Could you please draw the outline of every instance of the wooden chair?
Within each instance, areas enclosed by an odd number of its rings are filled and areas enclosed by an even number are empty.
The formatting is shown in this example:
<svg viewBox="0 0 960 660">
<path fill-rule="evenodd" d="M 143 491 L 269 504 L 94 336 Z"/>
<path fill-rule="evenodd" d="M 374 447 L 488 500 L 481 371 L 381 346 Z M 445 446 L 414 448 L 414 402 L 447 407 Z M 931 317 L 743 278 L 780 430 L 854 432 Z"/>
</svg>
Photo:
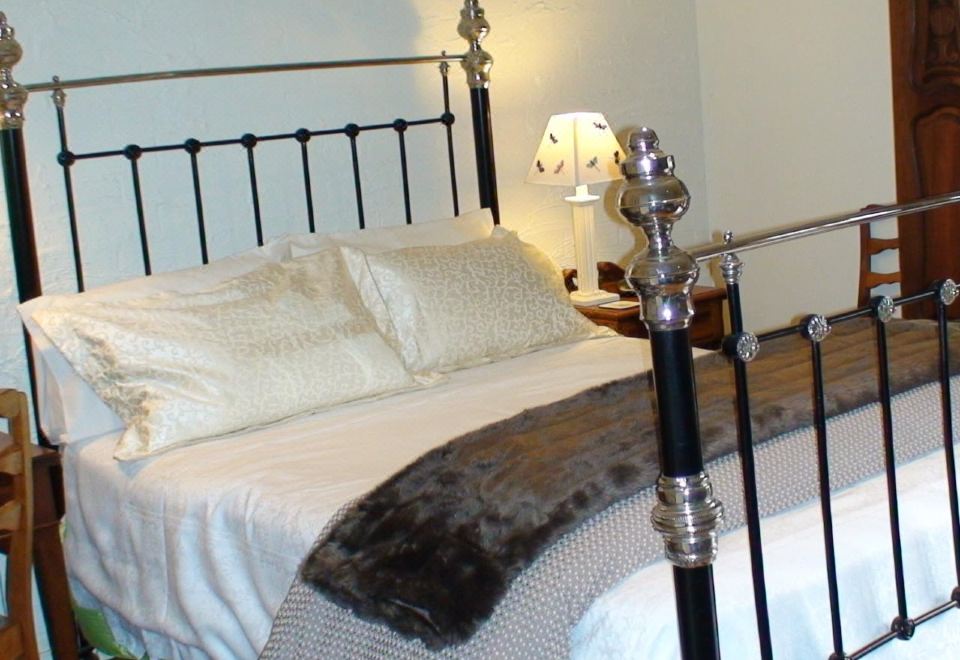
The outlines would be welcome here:
<svg viewBox="0 0 960 660">
<path fill-rule="evenodd" d="M 861 307 L 866 306 L 869 302 L 873 288 L 886 284 L 899 284 L 901 280 L 901 274 L 899 270 L 887 273 L 876 272 L 872 270 L 872 256 L 891 249 L 899 249 L 899 238 L 876 238 L 871 235 L 871 223 L 860 225 L 860 261 L 858 295 L 857 305 Z"/>
<path fill-rule="evenodd" d="M 32 463 L 30 456 L 30 441 L 26 396 L 21 392 L 9 389 L 0 389 L 0 416 L 9 422 L 9 433 L 0 433 L 0 483 L 10 490 L 11 497 L 0 509 L 0 535 L 8 536 L 9 548 L 5 581 L 7 616 L 0 616 L 0 658 L 38 660 L 38 654 L 33 620 L 32 589 L 33 495 Z"/>
</svg>

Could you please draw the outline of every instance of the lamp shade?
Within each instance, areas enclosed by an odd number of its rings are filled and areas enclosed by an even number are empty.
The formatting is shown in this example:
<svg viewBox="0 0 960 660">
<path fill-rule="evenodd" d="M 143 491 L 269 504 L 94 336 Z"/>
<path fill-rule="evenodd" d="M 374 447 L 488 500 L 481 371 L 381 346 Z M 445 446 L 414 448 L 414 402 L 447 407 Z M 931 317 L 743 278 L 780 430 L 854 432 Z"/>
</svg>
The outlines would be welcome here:
<svg viewBox="0 0 960 660">
<path fill-rule="evenodd" d="M 619 165 L 624 153 L 608 123 L 601 113 L 587 112 L 577 112 L 554 115 L 550 118 L 539 147 L 526 179 L 528 183 L 569 186 L 578 186 L 614 180 L 622 178 Z"/>
</svg>

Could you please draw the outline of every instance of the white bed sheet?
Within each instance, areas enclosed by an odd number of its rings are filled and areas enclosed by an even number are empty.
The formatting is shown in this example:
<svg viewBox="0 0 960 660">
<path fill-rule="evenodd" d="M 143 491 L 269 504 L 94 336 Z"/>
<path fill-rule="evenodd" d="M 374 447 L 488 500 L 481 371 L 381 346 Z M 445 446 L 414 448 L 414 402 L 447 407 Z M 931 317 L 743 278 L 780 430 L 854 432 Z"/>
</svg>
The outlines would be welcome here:
<svg viewBox="0 0 960 660">
<path fill-rule="evenodd" d="M 774 657 L 786 660 L 826 657 L 833 651 L 819 501 L 798 508 L 764 519 L 761 528 Z M 852 652 L 867 641 L 884 634 L 897 609 L 894 586 L 885 475 L 880 475 L 837 494 L 832 501 L 845 652 Z M 572 656 L 578 660 L 670 658 L 679 656 L 671 565 L 660 561 L 637 572 L 594 602 L 572 633 Z M 944 455 L 940 450 L 899 468 L 897 473 L 908 612 L 914 616 L 949 600 L 954 573 Z M 742 527 L 720 539 L 720 550 L 714 569 L 721 654 L 728 658 L 760 658 L 753 594 L 750 588 L 750 556 L 746 529 Z M 909 644 L 895 640 L 868 656 L 872 659 L 957 657 L 960 646 L 960 612 L 951 611 L 919 627 Z"/>
<path fill-rule="evenodd" d="M 299 563 L 326 522 L 343 504 L 361 495 L 429 449 L 473 429 L 592 386 L 650 368 L 647 342 L 611 336 L 554 347 L 508 360 L 453 373 L 442 384 L 376 401 L 359 403 L 247 433 L 182 448 L 136 463 L 119 463 L 111 457 L 116 434 L 70 444 L 65 453 L 68 531 L 65 546 L 69 572 L 80 597 L 121 613 L 129 634 L 122 641 L 131 650 L 165 658 L 253 658 L 265 644 L 273 617 L 289 587 Z"/>
</svg>

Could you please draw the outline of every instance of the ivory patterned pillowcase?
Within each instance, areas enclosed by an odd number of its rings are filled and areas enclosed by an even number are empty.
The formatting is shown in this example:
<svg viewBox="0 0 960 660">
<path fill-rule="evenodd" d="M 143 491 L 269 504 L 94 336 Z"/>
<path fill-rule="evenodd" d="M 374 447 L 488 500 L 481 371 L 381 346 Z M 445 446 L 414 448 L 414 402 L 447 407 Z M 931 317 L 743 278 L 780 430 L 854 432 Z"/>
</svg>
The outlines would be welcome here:
<svg viewBox="0 0 960 660">
<path fill-rule="evenodd" d="M 78 372 L 127 425 L 114 453 L 120 460 L 140 458 L 191 440 L 220 435 L 348 401 L 414 386 L 416 382 L 377 330 L 376 324 L 363 305 L 337 249 L 328 249 L 296 260 L 268 264 L 204 292 L 182 295 L 160 295 L 120 302 L 92 302 L 37 310 L 34 319 Z"/>
<path fill-rule="evenodd" d="M 458 245 L 412 247 L 378 254 L 366 254 L 355 248 L 342 249 L 365 303 L 373 312 L 383 332 L 393 338 L 407 368 L 414 372 L 448 371 L 490 360 L 520 354 L 548 345 L 607 334 L 572 308 L 559 270 L 547 256 L 533 246 L 520 241 L 516 234 L 499 228 L 488 238 Z"/>
</svg>

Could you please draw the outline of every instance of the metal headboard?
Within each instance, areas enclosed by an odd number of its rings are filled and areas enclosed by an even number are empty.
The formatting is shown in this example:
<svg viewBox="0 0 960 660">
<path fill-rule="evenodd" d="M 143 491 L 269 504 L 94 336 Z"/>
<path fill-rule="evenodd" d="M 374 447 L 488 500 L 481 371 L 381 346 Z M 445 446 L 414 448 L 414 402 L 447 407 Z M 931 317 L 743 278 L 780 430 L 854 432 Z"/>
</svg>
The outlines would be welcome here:
<svg viewBox="0 0 960 660">
<path fill-rule="evenodd" d="M 465 71 L 470 95 L 479 203 L 492 211 L 495 223 L 499 217 L 489 92 L 492 57 L 480 46 L 490 29 L 479 0 L 464 0 L 457 29 L 459 35 L 469 43 L 467 53 L 336 61 L 325 61 L 178 70 L 67 80 L 21 85 L 14 80 L 13 69 L 21 59 L 22 49 L 4 15 L 0 14 L 0 155 L 6 191 L 16 281 L 20 303 L 42 294 L 42 288 L 24 143 L 24 105 L 32 93 L 52 92 L 57 116 L 60 151 L 57 159 L 62 169 L 77 288 L 84 290 L 84 275 L 71 170 L 82 161 L 101 159 L 124 159 L 129 163 L 144 274 L 153 272 L 141 186 L 139 161 L 145 154 L 165 152 L 187 152 L 200 248 L 199 261 L 206 264 L 209 260 L 199 160 L 202 150 L 241 146 L 245 152 L 257 246 L 264 243 L 255 150 L 259 142 L 292 141 L 298 142 L 308 231 L 316 231 L 308 142 L 315 138 L 346 137 L 349 141 L 359 227 L 365 228 L 364 203 L 356 138 L 363 132 L 392 131 L 397 135 L 405 220 L 412 223 L 406 144 L 406 133 L 411 127 L 437 125 L 445 134 L 454 215 L 460 213 L 452 131 L 454 116 L 450 108 L 448 76 L 450 62 L 459 62 Z M 182 142 L 151 145 L 130 144 L 119 148 L 77 153 L 69 148 L 66 114 L 66 91 L 71 89 L 114 86 L 157 81 L 332 69 L 346 69 L 425 64 L 439 66 L 443 109 L 435 116 L 364 124 L 350 123 L 339 127 L 305 128 L 265 135 L 245 134 L 238 138 L 204 140 L 191 138 Z M 36 394 L 31 350 L 26 350 L 31 386 Z"/>
</svg>

